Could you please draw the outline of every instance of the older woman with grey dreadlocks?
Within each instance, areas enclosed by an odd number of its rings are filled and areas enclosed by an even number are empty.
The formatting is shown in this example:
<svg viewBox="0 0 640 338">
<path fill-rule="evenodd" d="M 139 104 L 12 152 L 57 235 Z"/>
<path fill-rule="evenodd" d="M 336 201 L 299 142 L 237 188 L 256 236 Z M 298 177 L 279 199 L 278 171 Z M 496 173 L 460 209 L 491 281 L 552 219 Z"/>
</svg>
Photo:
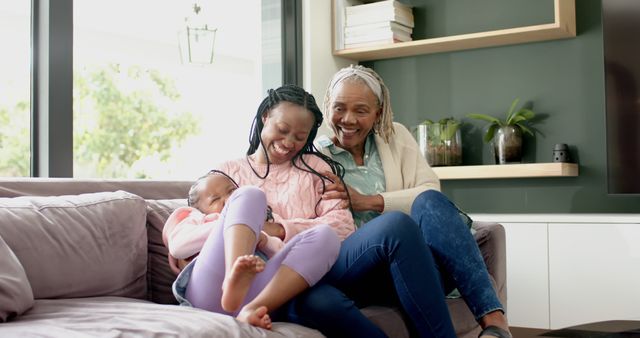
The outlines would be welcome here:
<svg viewBox="0 0 640 338">
<path fill-rule="evenodd" d="M 470 230 L 471 219 L 441 193 L 439 179 L 419 151 L 416 141 L 403 125 L 394 123 L 389 91 L 380 76 L 370 68 L 352 65 L 337 72 L 330 81 L 324 101 L 324 114 L 334 135 L 319 137 L 316 143 L 323 153 L 342 165 L 345 170 L 344 183 L 329 175 L 336 183 L 329 186 L 324 198 L 341 200 L 352 207 L 358 234 L 365 238 L 361 240 L 386 243 L 408 227 L 417 229 L 423 246 L 428 247 L 434 256 L 441 285 L 445 294 L 457 289 L 482 328 L 481 337 L 511 338 L 503 308 L 494 289 L 479 249 Z M 324 300 L 320 302 L 306 301 L 303 308 L 309 317 L 314 317 L 319 329 L 329 323 L 334 327 L 343 329 L 334 335 L 348 335 L 354 324 L 348 314 L 355 313 L 358 307 L 376 301 L 373 295 L 381 294 L 379 281 L 396 280 L 392 268 L 364 282 L 350 280 L 349 271 L 362 264 L 355 258 L 361 244 L 344 241 L 337 262 L 324 280 L 336 276 L 329 282 L 341 291 L 331 290 L 323 294 L 317 292 L 313 298 Z M 410 303 L 411 298 L 404 295 L 405 289 L 395 285 L 400 304 Z M 423 313 L 420 307 L 407 309 L 405 305 L 405 311 L 412 319 Z M 450 320 L 444 314 L 431 310 L 431 321 Z M 410 280 L 431 267 L 420 267 L 406 277 Z M 419 325 L 415 325 L 420 336 L 434 336 Z M 402 211 L 410 216 L 395 219 L 387 215 Z"/>
</svg>

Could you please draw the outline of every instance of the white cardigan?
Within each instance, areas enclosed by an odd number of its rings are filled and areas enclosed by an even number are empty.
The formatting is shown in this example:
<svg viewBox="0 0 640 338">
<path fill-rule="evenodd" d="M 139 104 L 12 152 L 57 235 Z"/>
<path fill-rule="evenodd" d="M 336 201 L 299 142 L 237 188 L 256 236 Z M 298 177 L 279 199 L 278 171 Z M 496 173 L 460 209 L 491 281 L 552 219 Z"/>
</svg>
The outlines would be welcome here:
<svg viewBox="0 0 640 338">
<path fill-rule="evenodd" d="M 387 144 L 379 135 L 374 135 L 377 149 L 382 163 L 386 185 L 386 192 L 381 194 L 384 200 L 384 208 L 383 212 L 397 210 L 409 213 L 412 204 L 418 194 L 429 189 L 440 190 L 440 180 L 420 152 L 416 141 L 404 125 L 394 122 L 395 133 Z M 328 148 L 317 146 L 326 156 L 333 157 Z"/>
</svg>

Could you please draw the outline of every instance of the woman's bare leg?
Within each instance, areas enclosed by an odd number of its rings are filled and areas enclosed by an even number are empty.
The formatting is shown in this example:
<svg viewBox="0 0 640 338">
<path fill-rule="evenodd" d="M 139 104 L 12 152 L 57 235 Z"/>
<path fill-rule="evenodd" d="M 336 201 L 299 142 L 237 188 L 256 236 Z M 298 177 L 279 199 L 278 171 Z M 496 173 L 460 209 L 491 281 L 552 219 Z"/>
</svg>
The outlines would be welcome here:
<svg viewBox="0 0 640 338">
<path fill-rule="evenodd" d="M 327 225 L 318 225 L 313 228 L 305 230 L 294 237 L 286 244 L 284 248 L 268 261 L 265 273 L 258 275 L 253 283 L 264 285 L 259 289 L 251 289 L 247 298 L 251 300 L 244 305 L 238 314 L 236 319 L 267 329 L 271 328 L 271 321 L 266 312 L 275 310 L 319 280 L 334 263 L 340 249 L 340 241 L 332 228 Z"/>
<path fill-rule="evenodd" d="M 256 273 L 263 271 L 265 264 L 263 260 L 253 254 L 255 249 L 256 237 L 255 233 L 249 226 L 242 224 L 229 226 L 224 232 L 225 272 L 225 277 L 222 286 L 222 294 L 221 303 L 222 307 L 225 311 L 232 312 L 236 311 L 242 304 Z"/>
<path fill-rule="evenodd" d="M 242 308 L 236 318 L 241 321 L 260 327 L 267 329 L 271 329 L 271 321 L 267 313 L 270 310 L 276 309 L 309 287 L 308 283 L 302 276 L 292 269 L 285 265 L 281 265 L 277 272 L 261 292 L 251 301 Z"/>
<path fill-rule="evenodd" d="M 186 298 L 194 307 L 220 313 L 235 314 L 244 303 L 244 299 L 253 299 L 258 292 L 248 291 L 252 294 L 247 297 L 247 289 L 251 289 L 261 274 L 256 273 L 262 269 L 261 262 L 252 259 L 242 259 L 235 265 L 239 257 L 254 254 L 257 236 L 259 235 L 264 222 L 267 207 L 265 194 L 258 187 L 247 186 L 239 188 L 230 196 L 222 213 L 222 224 L 211 232 L 194 264 L 185 294 Z M 269 281 L 265 280 L 254 287 L 259 288 Z M 266 279 L 270 279 L 268 274 L 264 274 Z M 277 269 L 273 269 L 271 273 L 275 273 Z M 234 310 L 228 312 L 225 308 Z"/>
</svg>

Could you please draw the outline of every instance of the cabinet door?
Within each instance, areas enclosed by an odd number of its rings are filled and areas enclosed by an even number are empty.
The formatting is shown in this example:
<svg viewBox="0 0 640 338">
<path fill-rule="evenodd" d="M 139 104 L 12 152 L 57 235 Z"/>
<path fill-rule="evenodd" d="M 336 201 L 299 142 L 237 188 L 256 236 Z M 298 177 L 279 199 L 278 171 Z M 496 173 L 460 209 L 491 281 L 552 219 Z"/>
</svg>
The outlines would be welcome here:
<svg viewBox="0 0 640 338">
<path fill-rule="evenodd" d="M 507 312 L 509 324 L 516 327 L 539 328 L 549 328 L 549 297 L 547 223 L 501 223 L 505 227 L 506 239 L 507 267 Z"/>
<path fill-rule="evenodd" d="M 608 320 L 640 318 L 640 224 L 549 224 L 550 286 L 551 300 L 550 304 L 551 328 L 554 329 L 591 322 Z"/>
</svg>

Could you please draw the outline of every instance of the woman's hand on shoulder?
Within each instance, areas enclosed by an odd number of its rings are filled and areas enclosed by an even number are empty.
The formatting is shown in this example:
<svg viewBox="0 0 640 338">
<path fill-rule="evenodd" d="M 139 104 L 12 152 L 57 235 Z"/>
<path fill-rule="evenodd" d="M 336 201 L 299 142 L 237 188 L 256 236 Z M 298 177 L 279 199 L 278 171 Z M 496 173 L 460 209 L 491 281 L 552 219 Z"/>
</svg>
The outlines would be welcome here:
<svg viewBox="0 0 640 338">
<path fill-rule="evenodd" d="M 349 208 L 349 197 L 351 202 L 351 207 L 354 212 L 371 210 L 381 212 L 384 210 L 384 200 L 382 196 L 378 194 L 374 195 L 363 195 L 343 182 L 338 176 L 330 172 L 324 172 L 323 174 L 331 179 L 334 182 L 326 185 L 326 191 L 321 198 L 326 199 L 342 199 L 343 201 L 340 207 Z"/>
<path fill-rule="evenodd" d="M 341 208 L 345 209 L 349 208 L 349 196 L 353 201 L 354 195 L 359 193 L 347 185 L 336 175 L 331 172 L 323 172 L 322 174 L 329 178 L 333 182 L 326 185 L 326 190 L 322 196 L 322 199 L 328 200 L 333 199 L 338 199 L 342 200 L 340 207 Z M 349 193 L 347 195 L 347 189 Z"/>
</svg>

